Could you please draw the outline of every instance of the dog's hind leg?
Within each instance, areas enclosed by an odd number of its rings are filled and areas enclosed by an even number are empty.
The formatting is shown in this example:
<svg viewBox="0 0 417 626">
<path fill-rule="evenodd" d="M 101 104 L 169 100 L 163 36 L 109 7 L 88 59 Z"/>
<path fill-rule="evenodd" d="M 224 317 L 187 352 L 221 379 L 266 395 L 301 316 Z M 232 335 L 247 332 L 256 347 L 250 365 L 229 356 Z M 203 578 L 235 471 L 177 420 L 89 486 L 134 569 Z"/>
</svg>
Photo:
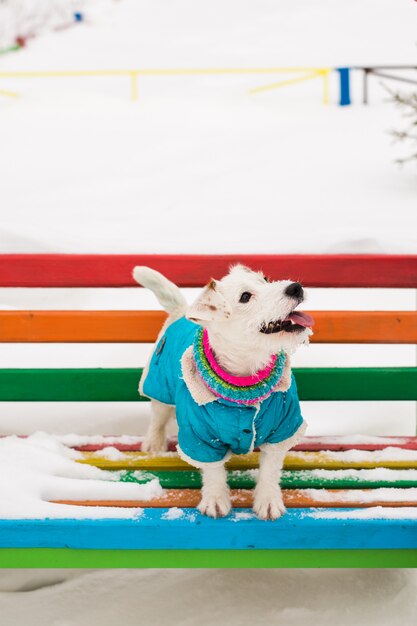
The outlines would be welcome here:
<svg viewBox="0 0 417 626">
<path fill-rule="evenodd" d="M 149 427 L 142 445 L 142 451 L 147 452 L 157 452 L 166 451 L 167 449 L 166 427 L 171 417 L 175 417 L 175 407 L 162 403 L 156 400 L 151 400 L 151 412 L 152 410 L 151 421 Z"/>
</svg>

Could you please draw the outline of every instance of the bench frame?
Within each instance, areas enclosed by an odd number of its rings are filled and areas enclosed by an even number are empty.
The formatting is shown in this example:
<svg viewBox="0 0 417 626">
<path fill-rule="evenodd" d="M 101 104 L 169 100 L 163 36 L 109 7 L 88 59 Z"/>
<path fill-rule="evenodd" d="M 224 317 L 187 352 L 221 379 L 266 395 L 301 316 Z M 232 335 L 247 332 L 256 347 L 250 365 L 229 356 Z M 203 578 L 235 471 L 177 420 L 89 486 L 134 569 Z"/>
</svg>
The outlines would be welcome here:
<svg viewBox="0 0 417 626">
<path fill-rule="evenodd" d="M 0 520 L 0 567 L 226 567 L 417 567 L 417 519 L 324 519 L 311 516 L 311 509 L 292 509 L 275 523 L 252 519 L 240 519 L 238 524 L 229 518 L 214 520 L 201 516 L 193 509 L 185 509 L 186 519 L 165 520 L 166 509 L 146 508 L 143 516 L 135 520 Z M 131 269 L 136 265 L 150 265 L 184 288 L 202 286 L 209 272 L 221 277 L 231 263 L 241 262 L 261 268 L 274 279 L 291 277 L 309 287 L 380 287 L 417 288 L 417 256 L 403 255 L 26 255 L 1 255 L 0 287 L 134 287 Z M 16 312 L 0 311 L 0 342 L 66 342 L 152 341 L 164 317 L 160 312 Z M 13 401 L 139 400 L 136 391 L 140 371 L 132 369 L 86 370 L 52 370 L 2 369 L 0 373 L 0 400 Z M 301 399 L 352 400 L 390 399 L 417 400 L 417 367 L 404 368 L 306 368 L 296 372 Z M 417 343 L 417 312 L 337 312 L 334 325 L 328 313 L 319 312 L 319 325 L 314 340 L 326 343 Z M 332 378 L 334 385 L 319 386 L 323 375 Z"/>
</svg>

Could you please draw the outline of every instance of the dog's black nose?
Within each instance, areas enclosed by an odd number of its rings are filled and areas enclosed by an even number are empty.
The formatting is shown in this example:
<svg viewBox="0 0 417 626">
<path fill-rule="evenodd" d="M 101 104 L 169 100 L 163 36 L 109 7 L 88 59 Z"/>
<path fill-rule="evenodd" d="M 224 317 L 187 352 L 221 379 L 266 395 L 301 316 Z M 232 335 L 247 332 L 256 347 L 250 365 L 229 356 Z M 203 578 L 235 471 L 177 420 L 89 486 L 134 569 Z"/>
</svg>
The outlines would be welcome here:
<svg viewBox="0 0 417 626">
<path fill-rule="evenodd" d="M 303 298 L 304 293 L 302 285 L 298 282 L 294 282 L 289 285 L 285 290 L 285 294 L 290 297 L 293 297 L 299 299 Z"/>
</svg>

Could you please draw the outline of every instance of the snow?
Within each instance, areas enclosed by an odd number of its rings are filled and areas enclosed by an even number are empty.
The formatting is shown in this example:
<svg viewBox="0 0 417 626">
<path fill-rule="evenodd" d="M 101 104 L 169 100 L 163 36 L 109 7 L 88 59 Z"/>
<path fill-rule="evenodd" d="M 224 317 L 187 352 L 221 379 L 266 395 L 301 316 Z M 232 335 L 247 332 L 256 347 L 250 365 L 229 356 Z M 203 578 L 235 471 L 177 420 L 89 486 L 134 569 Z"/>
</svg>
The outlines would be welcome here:
<svg viewBox="0 0 417 626">
<path fill-rule="evenodd" d="M 353 479 L 371 481 L 391 481 L 393 482 L 402 480 L 417 481 L 417 469 L 392 469 L 381 467 L 372 469 L 339 469 L 335 470 L 321 469 L 301 470 L 302 475 L 307 476 L 330 480 L 337 479 Z M 235 470 L 232 474 L 243 477 L 249 477 L 256 481 L 259 471 L 258 469 L 251 469 L 247 470 Z"/>
<path fill-rule="evenodd" d="M 328 451 L 330 450 L 308 452 L 300 451 L 290 451 L 291 461 L 299 459 L 301 462 L 307 458 L 318 458 L 327 461 L 345 463 L 375 463 L 392 462 L 396 461 L 401 462 L 417 462 L 417 450 L 413 450 L 389 446 L 381 450 L 369 451 L 352 449 L 344 451 Z M 103 449 L 88 453 L 91 457 L 103 458 L 114 461 L 118 461 L 126 458 L 130 453 L 121 451 L 112 446 L 108 446 Z M 178 456 L 175 451 L 157 452 L 157 457 L 172 458 Z M 155 456 L 153 452 L 146 456 Z"/>
<path fill-rule="evenodd" d="M 242 520 L 245 520 L 254 519 L 255 517 L 254 513 L 249 511 L 233 511 L 230 518 L 230 521 L 234 522 L 238 522 Z"/>
<path fill-rule="evenodd" d="M 301 440 L 301 444 L 310 442 L 326 444 L 363 445 L 369 445 L 374 444 L 381 445 L 396 444 L 400 445 L 405 441 L 398 437 L 383 437 L 358 434 L 354 434 L 352 435 L 343 435 L 332 437 L 327 436 L 323 437 L 319 437 L 305 438 Z"/>
<path fill-rule="evenodd" d="M 98 457 L 103 458 L 110 460 L 115 461 L 122 459 L 126 456 L 124 453 L 113 446 L 108 446 L 98 451 L 91 454 Z"/>
<path fill-rule="evenodd" d="M 196 522 L 196 513 L 189 509 L 186 511 L 180 508 L 176 507 L 170 507 L 166 512 L 162 514 L 161 519 L 170 521 L 182 519 L 192 523 Z"/>
<path fill-rule="evenodd" d="M 384 501 L 393 502 L 417 502 L 417 488 L 378 488 L 374 489 L 360 490 L 361 489 L 348 490 L 335 494 L 334 492 L 323 489 L 304 489 L 300 492 L 310 498 L 317 498 L 321 501 L 327 501 L 331 507 L 331 502 L 336 499 L 347 503 L 359 501 L 363 503 L 368 503 Z"/>
<path fill-rule="evenodd" d="M 156 478 L 144 484 L 117 482 L 118 474 L 101 470 L 97 468 L 76 462 L 82 457 L 81 453 L 68 448 L 46 433 L 36 433 L 25 439 L 12 436 L 0 439 L 0 519 L 23 519 L 66 518 L 81 519 L 112 518 L 134 518 L 142 515 L 142 508 L 95 507 L 55 504 L 50 500 L 149 500 L 162 495 L 163 491 Z"/>
<path fill-rule="evenodd" d="M 176 507 L 171 507 L 167 512 L 162 515 L 162 519 L 169 520 L 175 520 L 183 518 L 185 516 L 185 512 L 180 508 Z"/>
<path fill-rule="evenodd" d="M 111 473 L 119 476 L 120 480 L 127 482 L 148 482 L 154 479 L 156 475 L 151 472 L 143 470 L 134 470 L 136 471 L 128 470 L 122 470 L 118 471 L 112 471 Z M 130 480 L 132 477 L 132 481 Z"/>
<path fill-rule="evenodd" d="M 318 457 L 330 461 L 340 461 L 341 463 L 356 462 L 373 463 L 397 461 L 417 461 L 417 450 L 406 449 L 389 446 L 381 450 L 371 451 L 358 450 L 354 449 L 343 451 L 330 451 L 328 450 L 316 452 L 302 452 L 290 451 L 291 459 L 302 459 L 310 456 L 312 458 Z"/>
<path fill-rule="evenodd" d="M 333 470 L 318 469 L 308 470 L 308 473 L 318 478 L 329 479 L 333 479 L 338 478 L 342 479 L 347 478 L 355 478 L 370 481 L 388 481 L 411 480 L 417 480 L 417 469 L 400 469 L 376 468 L 374 469 L 355 469 Z"/>
<path fill-rule="evenodd" d="M 178 245 L 170 235 L 181 225 L 182 252 L 208 252 L 214 248 L 234 252 L 259 252 L 262 241 L 262 252 L 402 252 L 415 250 L 414 219 L 410 217 L 415 205 L 414 175 L 409 168 L 401 170 L 391 163 L 396 154 L 385 134 L 398 116 L 388 105 L 347 111 L 313 102 L 309 107 L 293 101 L 277 114 L 276 94 L 263 103 L 242 95 L 218 101 L 209 96 L 202 101 L 183 96 L 178 99 L 147 97 L 138 105 L 116 98 L 103 102 L 97 96 L 74 94 L 67 82 L 58 94 L 37 79 L 30 84 L 3 79 L 4 86 L 24 93 L 19 102 L 0 102 L 0 106 L 7 114 L 8 122 L 1 135 L 8 149 L 2 152 L 0 165 L 11 174 L 4 181 L 3 193 L 9 198 L 11 217 L 5 229 L 4 252 L 24 246 L 27 251 L 79 251 L 87 252 L 118 251 L 151 253 L 162 248 L 167 252 L 178 252 Z M 308 200 L 310 204 L 301 231 L 298 220 L 282 227 L 280 209 L 297 212 Z M 16 179 L 23 168 L 27 173 L 27 190 L 39 211 L 35 220 L 27 215 L 27 196 L 23 188 L 16 188 Z M 61 154 L 60 159 L 47 164 L 34 160 L 37 145 L 42 142 L 46 154 Z M 14 140 L 18 125 L 24 133 L 28 148 L 22 153 Z M 366 126 L 370 143 L 358 146 L 358 128 Z M 198 204 L 200 216 L 211 215 L 202 229 L 195 221 L 195 208 Z M 329 155 L 338 154 L 338 167 L 329 175 Z M 400 190 L 404 198 L 392 219 L 392 209 Z M 320 226 L 320 238 L 310 236 L 312 221 Z M 75 245 L 72 220 L 82 223 Z M 61 207 L 59 223 L 51 219 L 57 206 Z M 175 171 L 172 160 L 187 167 Z M 83 144 L 83 156 L 73 162 L 73 155 L 78 155 Z M 138 152 L 137 146 L 145 144 L 148 150 Z M 62 129 L 62 115 L 68 114 Z M 349 215 L 348 224 L 341 216 Z M 114 157 L 124 153 L 124 160 Z M 246 231 L 250 219 L 251 232 Z"/>
<path fill-rule="evenodd" d="M 267 626 L 278 624 L 289 626 L 303 626 L 312 622 L 325 626 L 349 626 L 366 624 L 370 626 L 392 626 L 395 622 L 411 626 L 417 619 L 415 595 L 417 580 L 417 570 L 373 569 L 354 570 L 299 570 L 295 569 L 219 570 L 213 569 L 175 570 L 81 570 L 77 572 L 65 570 L 21 571 L 18 577 L 10 570 L 0 576 L 0 588 L 18 591 L 1 593 L 2 625 L 7 626 L 26 626 L 29 617 L 32 626 L 89 626 L 95 623 L 106 626 L 122 623 L 126 626 L 136 626 L 139 622 L 144 626 L 169 626 L 173 624 L 192 626 L 197 622 L 209 626 Z"/>
<path fill-rule="evenodd" d="M 69 433 L 64 435 L 55 435 L 60 442 L 70 447 L 74 447 L 88 445 L 92 445 L 107 444 L 110 448 L 116 444 L 131 445 L 136 445 L 143 441 L 143 437 L 137 437 L 129 435 L 120 435 L 115 437 L 102 435 L 78 435 L 73 433 Z"/>
<path fill-rule="evenodd" d="M 306 517 L 312 517 L 318 519 L 383 519 L 387 520 L 392 519 L 404 519 L 417 520 L 417 507 L 385 507 L 378 506 L 374 507 L 353 509 L 346 511 L 345 510 L 327 509 L 319 510 L 311 512 L 305 514 Z"/>
</svg>

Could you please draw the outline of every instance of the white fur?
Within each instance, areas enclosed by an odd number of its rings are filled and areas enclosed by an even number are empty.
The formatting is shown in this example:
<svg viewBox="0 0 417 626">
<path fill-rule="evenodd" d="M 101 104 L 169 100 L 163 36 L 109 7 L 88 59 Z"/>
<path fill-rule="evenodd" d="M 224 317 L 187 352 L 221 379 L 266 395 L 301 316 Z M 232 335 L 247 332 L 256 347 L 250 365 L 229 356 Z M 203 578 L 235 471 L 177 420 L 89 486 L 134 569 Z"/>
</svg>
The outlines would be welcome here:
<svg viewBox="0 0 417 626">
<path fill-rule="evenodd" d="M 311 330 L 306 328 L 302 333 L 288 333 L 264 334 L 259 331 L 262 324 L 285 318 L 295 307 L 296 303 L 293 298 L 285 295 L 285 289 L 293 282 L 289 280 L 284 281 L 266 282 L 262 272 L 254 272 L 238 264 L 220 281 L 214 281 L 214 289 L 206 287 L 199 297 L 187 311 L 187 317 L 207 328 L 211 345 L 221 366 L 228 371 L 241 376 L 253 374 L 266 366 L 272 355 L 282 350 L 289 354 L 293 353 L 300 344 L 307 343 Z M 239 303 L 240 295 L 246 291 L 253 294 L 248 303 Z M 216 311 L 207 308 L 211 305 L 216 307 Z"/>
<path fill-rule="evenodd" d="M 162 403 L 156 400 L 152 400 L 152 419 L 146 435 L 141 447 L 142 451 L 155 453 L 168 450 L 167 449 L 166 427 L 171 417 L 175 417 L 175 408 Z"/>
<path fill-rule="evenodd" d="M 237 376 L 251 375 L 266 366 L 272 355 L 282 350 L 291 355 L 299 345 L 307 343 L 312 331 L 307 328 L 303 331 L 292 333 L 283 332 L 267 334 L 259 332 L 262 325 L 273 321 L 285 319 L 294 309 L 298 302 L 284 293 L 292 280 L 266 282 L 262 273 L 237 265 L 220 281 L 211 280 L 194 303 L 188 308 L 179 288 L 159 273 L 146 267 L 136 267 L 133 272 L 135 280 L 153 291 L 164 308 L 171 314 L 164 326 L 162 333 L 169 324 L 185 314 L 187 318 L 207 328 L 211 346 L 219 363 L 224 369 Z M 306 427 L 305 422 L 293 437 L 277 444 L 266 444 L 261 448 L 259 477 L 254 493 L 254 510 L 260 519 L 275 519 L 285 512 L 279 481 L 285 454 L 303 434 Z M 214 517 L 227 515 L 231 506 L 224 465 L 226 459 L 217 463 L 198 463 L 189 459 L 192 464 L 201 468 L 203 476 L 202 499 L 198 507 L 201 512 Z M 152 452 L 166 450 L 165 426 L 174 412 L 171 406 L 152 400 L 153 417 L 142 449 Z M 243 291 L 252 294 L 249 302 L 243 304 L 239 301 Z"/>
<path fill-rule="evenodd" d="M 140 284 L 154 292 L 161 305 L 167 312 L 172 314 L 179 309 L 187 309 L 187 303 L 179 288 L 160 273 L 152 269 L 145 266 L 136 266 L 133 271 L 133 278 Z"/>
<path fill-rule="evenodd" d="M 214 467 L 210 467 L 211 464 L 207 464 L 203 469 L 203 477 L 202 498 L 198 506 L 201 513 L 214 517 L 222 517 L 227 515 L 231 509 L 231 504 L 229 488 L 227 484 L 227 474 L 224 464 L 218 465 Z"/>
<path fill-rule="evenodd" d="M 253 508 L 258 517 L 265 520 L 279 518 L 285 511 L 285 506 L 283 502 L 280 486 L 280 482 L 281 472 L 286 454 L 290 448 L 297 444 L 306 431 L 307 424 L 304 422 L 292 437 L 276 444 L 265 444 L 261 446 L 259 475 L 254 493 L 254 501 Z"/>
</svg>

